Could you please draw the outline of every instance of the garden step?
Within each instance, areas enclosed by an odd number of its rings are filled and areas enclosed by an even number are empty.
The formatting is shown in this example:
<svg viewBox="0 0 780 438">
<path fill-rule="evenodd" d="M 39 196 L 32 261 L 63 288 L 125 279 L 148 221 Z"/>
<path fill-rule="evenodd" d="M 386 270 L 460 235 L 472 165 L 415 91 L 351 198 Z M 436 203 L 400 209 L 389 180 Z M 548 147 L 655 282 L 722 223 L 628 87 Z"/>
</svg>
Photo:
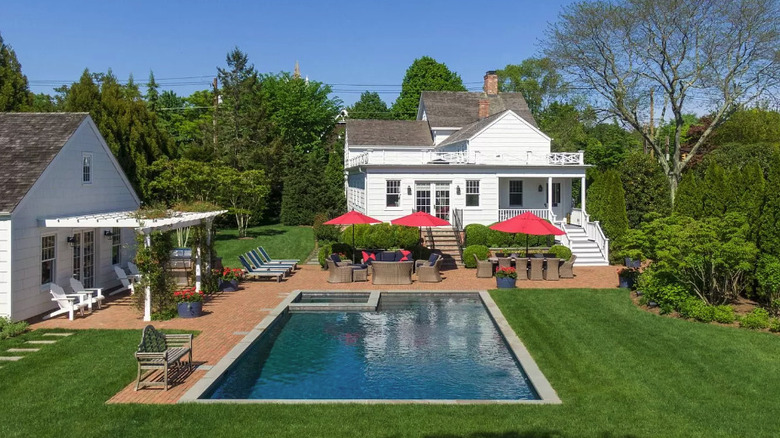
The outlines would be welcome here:
<svg viewBox="0 0 780 438">
<path fill-rule="evenodd" d="M 31 344 L 53 344 L 57 342 L 58 341 L 52 340 L 29 340 L 25 342 Z"/>
<path fill-rule="evenodd" d="M 17 361 L 22 359 L 24 357 L 22 356 L 0 356 L 0 361 Z"/>
<path fill-rule="evenodd" d="M 10 348 L 6 351 L 9 352 L 17 353 L 28 352 L 36 352 L 41 350 L 38 348 Z"/>
<path fill-rule="evenodd" d="M 63 337 L 65 337 L 73 335 L 74 334 L 69 332 L 67 333 L 46 333 L 42 335 L 44 336 Z"/>
</svg>

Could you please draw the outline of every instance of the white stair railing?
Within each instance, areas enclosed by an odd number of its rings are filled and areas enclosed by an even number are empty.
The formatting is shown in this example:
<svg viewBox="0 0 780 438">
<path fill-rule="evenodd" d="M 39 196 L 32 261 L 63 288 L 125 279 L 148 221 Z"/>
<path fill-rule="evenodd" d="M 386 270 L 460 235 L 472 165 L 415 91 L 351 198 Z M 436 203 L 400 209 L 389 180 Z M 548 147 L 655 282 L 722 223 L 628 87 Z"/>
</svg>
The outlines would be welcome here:
<svg viewBox="0 0 780 438">
<path fill-rule="evenodd" d="M 601 251 L 604 258 L 608 263 L 609 259 L 609 239 L 605 236 L 598 220 L 592 222 L 587 222 L 584 227 L 587 235 L 589 239 L 594 241 L 597 245 Z"/>
</svg>

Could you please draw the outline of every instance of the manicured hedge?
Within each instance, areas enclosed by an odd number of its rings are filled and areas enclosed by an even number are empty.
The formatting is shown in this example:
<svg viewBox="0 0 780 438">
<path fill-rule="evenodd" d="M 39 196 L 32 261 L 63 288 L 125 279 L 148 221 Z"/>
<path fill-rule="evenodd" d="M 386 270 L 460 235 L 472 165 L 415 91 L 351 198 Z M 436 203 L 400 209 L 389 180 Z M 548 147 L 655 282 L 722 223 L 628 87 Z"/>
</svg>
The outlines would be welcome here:
<svg viewBox="0 0 780 438">
<path fill-rule="evenodd" d="M 471 224 L 465 227 L 465 246 L 478 245 L 482 245 L 495 248 L 520 247 L 526 248 L 526 235 L 519 233 L 507 233 L 490 229 L 488 226 L 477 224 Z M 546 236 L 528 235 L 528 247 L 543 246 L 550 246 L 554 241 L 554 236 Z"/>
<path fill-rule="evenodd" d="M 571 258 L 572 252 L 569 248 L 562 245 L 554 245 L 550 248 L 549 252 L 553 254 L 557 257 L 562 259 L 567 260 Z"/>
<path fill-rule="evenodd" d="M 465 248 L 463 252 L 463 262 L 466 268 L 476 268 L 476 262 L 474 256 L 476 253 L 478 260 L 485 260 L 489 257 L 490 251 L 486 246 L 482 245 L 472 245 Z"/>
<path fill-rule="evenodd" d="M 488 234 L 490 230 L 487 226 L 480 224 L 470 224 L 465 227 L 465 246 L 477 245 L 481 245 L 488 246 Z"/>
<path fill-rule="evenodd" d="M 315 237 L 318 241 L 337 241 L 340 236 L 340 230 L 339 226 L 333 225 L 323 225 L 323 223 L 329 220 L 327 215 L 324 213 L 317 213 L 314 217 L 313 229 Z"/>
<path fill-rule="evenodd" d="M 383 223 L 381 224 L 371 225 L 365 224 L 355 225 L 355 240 L 354 244 L 356 248 L 382 248 L 386 249 L 397 248 L 412 249 L 418 244 L 420 232 L 419 228 L 394 225 Z M 352 227 L 348 226 L 341 232 L 340 241 L 347 244 L 352 245 Z"/>
</svg>

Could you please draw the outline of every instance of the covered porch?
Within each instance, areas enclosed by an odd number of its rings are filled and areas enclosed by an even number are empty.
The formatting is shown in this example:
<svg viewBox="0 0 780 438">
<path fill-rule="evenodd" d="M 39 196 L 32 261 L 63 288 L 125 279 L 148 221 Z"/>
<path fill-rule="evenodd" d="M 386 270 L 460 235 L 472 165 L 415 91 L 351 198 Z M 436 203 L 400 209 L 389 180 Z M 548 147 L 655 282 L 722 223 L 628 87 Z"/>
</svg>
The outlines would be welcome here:
<svg viewBox="0 0 780 438">
<path fill-rule="evenodd" d="M 575 208 L 576 202 L 572 195 L 575 183 L 584 188 L 585 178 L 584 174 L 575 176 L 498 176 L 498 207 L 495 221 L 503 221 L 523 213 L 529 212 L 555 223 L 568 222 L 585 210 L 586 200 L 584 190 L 580 190 L 580 208 Z"/>
</svg>

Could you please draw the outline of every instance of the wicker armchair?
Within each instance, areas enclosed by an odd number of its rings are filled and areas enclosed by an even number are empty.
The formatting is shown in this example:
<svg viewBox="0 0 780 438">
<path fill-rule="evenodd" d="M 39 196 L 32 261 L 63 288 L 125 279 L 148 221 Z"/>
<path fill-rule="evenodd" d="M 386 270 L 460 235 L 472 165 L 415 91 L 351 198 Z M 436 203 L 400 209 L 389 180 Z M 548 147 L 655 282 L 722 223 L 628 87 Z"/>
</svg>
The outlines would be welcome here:
<svg viewBox="0 0 780 438">
<path fill-rule="evenodd" d="M 342 266 L 338 266 L 332 259 L 326 259 L 329 274 L 328 281 L 330 283 L 351 283 L 353 280 L 353 266 L 348 264 Z"/>
<path fill-rule="evenodd" d="M 418 281 L 423 282 L 441 282 L 442 280 L 440 273 L 440 269 L 443 262 L 443 258 L 440 254 L 432 267 L 428 262 L 422 265 L 417 266 Z"/>
<path fill-rule="evenodd" d="M 551 257 L 547 259 L 547 266 L 544 272 L 544 279 L 547 280 L 555 281 L 559 280 L 559 267 L 561 260 L 560 258 Z"/>
<path fill-rule="evenodd" d="M 559 270 L 559 274 L 560 278 L 574 278 L 573 269 L 573 265 L 577 257 L 574 253 L 569 260 L 564 261 Z"/>
<path fill-rule="evenodd" d="M 412 271 L 415 263 L 411 261 L 391 262 L 372 261 L 372 284 L 412 284 Z"/>
<path fill-rule="evenodd" d="M 528 280 L 529 266 L 529 259 L 527 258 L 519 257 L 515 259 L 515 264 L 517 275 L 517 280 Z"/>
<path fill-rule="evenodd" d="M 510 258 L 506 257 L 498 257 L 498 268 L 507 268 L 511 267 L 512 260 Z"/>
<path fill-rule="evenodd" d="M 543 280 L 543 270 L 544 258 L 539 258 L 534 257 L 529 259 L 530 261 L 529 280 Z"/>
<path fill-rule="evenodd" d="M 489 278 L 493 276 L 493 265 L 491 261 L 485 260 L 480 260 L 475 253 L 474 255 L 477 265 L 477 272 L 476 276 L 479 278 Z"/>
</svg>

